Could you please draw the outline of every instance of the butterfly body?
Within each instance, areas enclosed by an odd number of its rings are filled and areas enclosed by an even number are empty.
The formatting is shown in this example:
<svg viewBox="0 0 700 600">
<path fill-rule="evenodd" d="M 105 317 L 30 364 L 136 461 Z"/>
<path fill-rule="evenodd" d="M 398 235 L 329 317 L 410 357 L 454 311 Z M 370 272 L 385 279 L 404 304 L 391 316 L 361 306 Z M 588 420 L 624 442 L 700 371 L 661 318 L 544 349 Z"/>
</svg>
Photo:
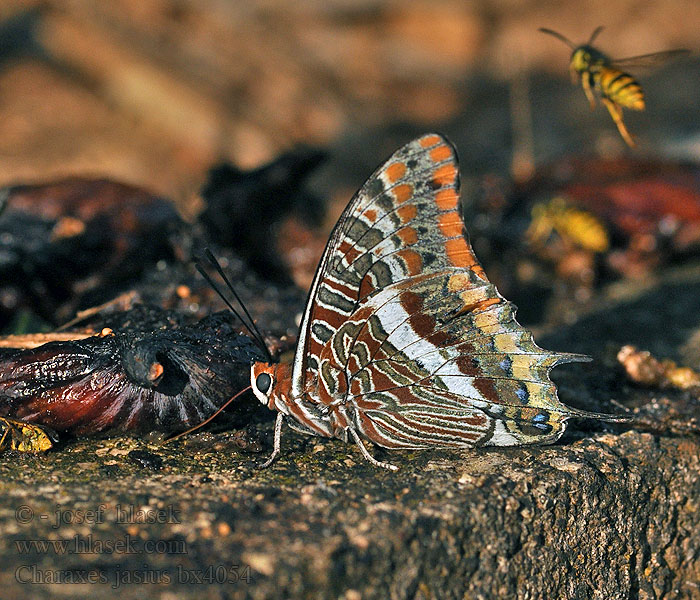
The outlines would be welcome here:
<svg viewBox="0 0 700 600">
<path fill-rule="evenodd" d="M 251 368 L 251 388 L 262 403 L 279 412 L 274 457 L 279 450 L 279 433 L 283 419 L 303 433 L 356 441 L 366 458 L 381 466 L 367 452 L 360 439 L 388 448 L 472 447 L 489 444 L 505 446 L 553 442 L 564 432 L 567 419 L 573 416 L 598 416 L 565 406 L 558 399 L 548 371 L 557 364 L 587 359 L 578 355 L 554 353 L 539 348 L 514 318 L 515 309 L 489 282 L 464 235 L 464 226 L 459 210 L 459 182 L 457 160 L 452 144 L 437 134 L 428 134 L 404 146 L 374 173 L 349 204 L 332 233 L 310 291 L 293 364 L 279 365 L 257 362 Z"/>
</svg>

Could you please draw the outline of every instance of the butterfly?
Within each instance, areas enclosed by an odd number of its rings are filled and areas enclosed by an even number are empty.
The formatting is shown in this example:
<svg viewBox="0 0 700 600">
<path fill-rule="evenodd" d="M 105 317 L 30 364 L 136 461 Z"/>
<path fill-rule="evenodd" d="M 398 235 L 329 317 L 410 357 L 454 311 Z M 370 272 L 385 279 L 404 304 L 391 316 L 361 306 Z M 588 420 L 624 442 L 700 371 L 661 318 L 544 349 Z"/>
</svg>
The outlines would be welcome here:
<svg viewBox="0 0 700 600">
<path fill-rule="evenodd" d="M 586 356 L 546 351 L 535 344 L 531 333 L 515 321 L 515 307 L 501 296 L 477 260 L 467 238 L 459 208 L 459 175 L 456 151 L 447 139 L 431 132 L 401 147 L 373 174 L 351 200 L 333 230 L 312 283 L 300 327 L 298 343 L 292 364 L 256 362 L 251 366 L 251 387 L 262 404 L 277 412 L 273 453 L 264 466 L 270 465 L 279 454 L 283 421 L 297 432 L 355 442 L 365 458 L 376 466 L 396 470 L 395 466 L 375 459 L 366 448 L 363 439 L 388 449 L 444 447 L 509 446 L 555 442 L 564 432 L 569 417 L 583 417 L 617 421 L 625 418 L 579 410 L 562 404 L 548 373 L 557 364 L 589 360 Z"/>
</svg>

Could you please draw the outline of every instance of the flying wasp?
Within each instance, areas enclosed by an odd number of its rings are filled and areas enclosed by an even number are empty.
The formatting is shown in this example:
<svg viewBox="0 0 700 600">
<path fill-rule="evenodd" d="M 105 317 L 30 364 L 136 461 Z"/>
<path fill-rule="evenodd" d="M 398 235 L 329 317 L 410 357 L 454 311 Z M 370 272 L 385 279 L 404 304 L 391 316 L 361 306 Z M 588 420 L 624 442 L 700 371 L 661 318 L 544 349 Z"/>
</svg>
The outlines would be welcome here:
<svg viewBox="0 0 700 600">
<path fill-rule="evenodd" d="M 622 68 L 651 66 L 680 55 L 689 54 L 689 50 L 681 49 L 653 53 L 621 59 L 612 59 L 591 45 L 605 27 L 599 26 L 594 31 L 587 42 L 582 45 L 576 45 L 563 35 L 550 29 L 540 27 L 539 31 L 553 36 L 567 44 L 572 50 L 570 62 L 570 70 L 573 82 L 576 83 L 579 78 L 592 109 L 595 107 L 594 89 L 599 93 L 602 103 L 606 106 L 622 137 L 629 146 L 635 146 L 634 141 L 623 121 L 623 108 L 641 111 L 645 108 L 644 93 L 640 85 L 634 77 L 622 70 Z"/>
</svg>

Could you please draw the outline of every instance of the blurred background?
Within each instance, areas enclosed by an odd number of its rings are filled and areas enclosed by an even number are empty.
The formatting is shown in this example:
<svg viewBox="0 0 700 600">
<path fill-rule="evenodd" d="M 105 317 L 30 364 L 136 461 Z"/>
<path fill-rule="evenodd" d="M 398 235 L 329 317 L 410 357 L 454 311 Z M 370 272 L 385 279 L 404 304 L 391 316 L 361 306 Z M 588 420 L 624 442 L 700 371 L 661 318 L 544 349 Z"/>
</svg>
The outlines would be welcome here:
<svg viewBox="0 0 700 600">
<path fill-rule="evenodd" d="M 543 298 L 566 287 L 559 297 L 588 302 L 603 268 L 611 278 L 647 276 L 666 246 L 671 257 L 700 245 L 700 171 L 694 165 L 672 176 L 667 166 L 700 159 L 700 3 L 697 0 L 6 0 L 0 5 L 0 186 L 77 176 L 106 178 L 137 185 L 174 200 L 184 218 L 195 218 L 209 198 L 202 197 L 210 168 L 226 161 L 242 169 L 253 169 L 303 145 L 322 149 L 328 158 L 309 178 L 303 173 L 311 195 L 322 201 L 303 207 L 288 203 L 278 189 L 280 209 L 300 215 L 284 222 L 278 217 L 273 231 L 253 222 L 272 218 L 277 198 L 258 199 L 237 228 L 250 234 L 236 251 L 255 255 L 257 245 L 285 257 L 296 285 L 307 288 L 331 227 L 352 194 L 373 169 L 397 147 L 427 130 L 443 131 L 459 148 L 467 223 L 476 251 L 500 289 L 519 304 L 524 322 L 542 322 Z M 580 85 L 572 85 L 568 70 L 570 51 L 564 43 L 537 31 L 540 26 L 558 30 L 576 43 L 584 42 L 598 25 L 605 26 L 595 45 L 616 58 L 687 47 L 689 55 L 643 72 L 633 71 L 647 94 L 647 111 L 625 111 L 625 120 L 638 145 L 627 148 L 603 105 L 591 111 Z M 580 166 L 558 162 L 569 157 L 592 157 L 600 162 Z M 551 312 L 560 321 L 564 313 L 560 302 Z M 530 176 L 555 164 L 540 180 Z M 530 179 L 530 189 L 511 187 Z"/>
<path fill-rule="evenodd" d="M 113 0 L 105 3 L 88 0 L 5 0 L 0 8 L 0 184 L 44 180 L 70 174 L 103 175 L 144 186 L 186 204 L 200 188 L 210 165 L 225 159 L 245 168 L 255 167 L 300 142 L 331 148 L 332 159 L 316 185 L 324 192 L 349 194 L 390 151 L 414 134 L 437 128 L 457 142 L 466 173 L 508 169 L 528 169 L 530 157 L 539 163 L 568 152 L 621 153 L 626 151 L 604 107 L 591 112 L 581 91 L 568 80 L 569 48 L 536 28 L 551 27 L 578 43 L 586 40 L 597 25 L 606 25 L 596 44 L 614 56 L 627 56 L 680 47 L 700 49 L 700 4 L 695 0 L 584 0 L 564 3 L 545 0 L 298 0 L 292 3 L 278 0 Z M 641 152 L 696 158 L 700 155 L 700 80 L 697 60 L 691 57 L 638 76 L 647 93 L 647 112 L 625 117 Z"/>
</svg>

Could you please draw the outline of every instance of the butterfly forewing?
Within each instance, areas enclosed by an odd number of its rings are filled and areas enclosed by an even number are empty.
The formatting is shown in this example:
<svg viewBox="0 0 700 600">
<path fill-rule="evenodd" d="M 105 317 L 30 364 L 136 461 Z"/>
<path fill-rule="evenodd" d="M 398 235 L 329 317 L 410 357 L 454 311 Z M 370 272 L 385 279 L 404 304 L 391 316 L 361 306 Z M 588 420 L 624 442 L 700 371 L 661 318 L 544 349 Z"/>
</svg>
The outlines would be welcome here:
<svg viewBox="0 0 700 600">
<path fill-rule="evenodd" d="M 300 338 L 294 365 L 292 389 L 298 396 L 318 375 L 320 354 L 334 333 L 356 309 L 360 301 L 377 290 L 422 272 L 426 264 L 445 265 L 447 261 L 445 244 L 430 235 L 437 225 L 451 234 L 454 241 L 451 250 L 457 260 L 463 248 L 462 223 L 458 213 L 458 175 L 453 148 L 442 136 L 430 134 L 408 144 L 398 151 L 372 175 L 351 201 L 341 216 L 330 238 L 311 289 L 300 332 Z"/>
<path fill-rule="evenodd" d="M 471 446 L 484 443 L 508 445 L 545 440 L 562 434 L 564 417 L 574 413 L 559 401 L 548 371 L 558 363 L 582 359 L 576 356 L 548 352 L 536 346 L 531 335 L 516 322 L 513 308 L 487 279 L 464 235 L 464 226 L 459 211 L 459 182 L 457 160 L 452 145 L 439 135 L 429 134 L 404 146 L 374 173 L 345 210 L 330 239 L 311 290 L 294 365 L 293 388 L 299 394 L 306 390 L 322 404 L 343 404 L 354 428 L 381 446 L 419 448 L 434 445 Z"/>
</svg>

